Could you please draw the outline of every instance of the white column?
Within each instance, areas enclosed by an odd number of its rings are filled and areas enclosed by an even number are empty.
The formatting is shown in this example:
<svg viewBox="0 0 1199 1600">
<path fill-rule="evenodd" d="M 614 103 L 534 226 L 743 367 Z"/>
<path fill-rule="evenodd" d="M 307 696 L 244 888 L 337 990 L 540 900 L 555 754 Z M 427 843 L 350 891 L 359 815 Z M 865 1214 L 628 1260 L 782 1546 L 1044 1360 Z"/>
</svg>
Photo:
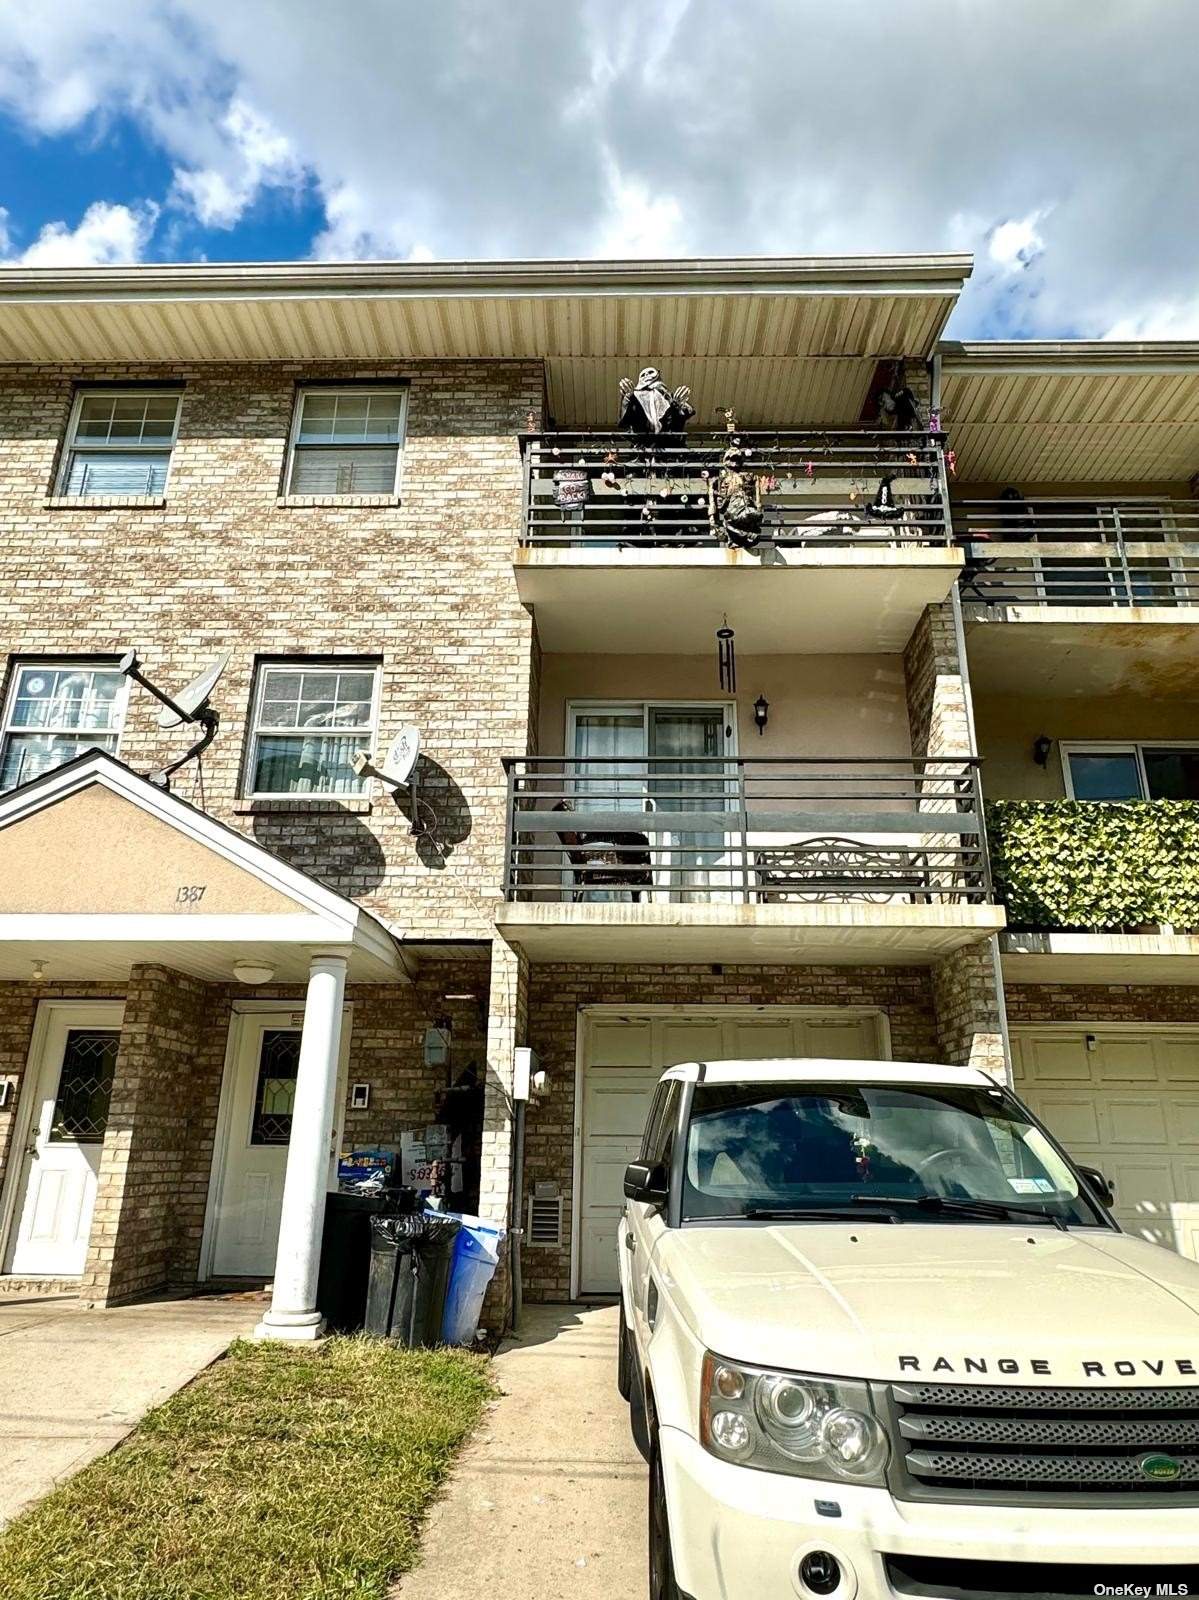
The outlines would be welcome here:
<svg viewBox="0 0 1199 1600">
<path fill-rule="evenodd" d="M 282 1209 L 271 1306 L 256 1329 L 256 1337 L 309 1341 L 321 1335 L 324 1323 L 315 1305 L 333 1129 L 336 1121 L 336 1096 L 346 969 L 346 956 L 318 953 L 312 956 L 305 1006 L 282 1203 Z"/>
</svg>

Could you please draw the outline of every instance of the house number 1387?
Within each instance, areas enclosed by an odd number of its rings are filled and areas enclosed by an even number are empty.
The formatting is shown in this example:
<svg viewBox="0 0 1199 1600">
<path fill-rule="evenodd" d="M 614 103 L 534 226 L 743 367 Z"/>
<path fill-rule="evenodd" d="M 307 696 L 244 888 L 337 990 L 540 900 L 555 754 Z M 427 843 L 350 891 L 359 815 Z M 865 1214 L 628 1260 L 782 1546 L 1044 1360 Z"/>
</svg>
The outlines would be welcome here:
<svg viewBox="0 0 1199 1600">
<path fill-rule="evenodd" d="M 182 904 L 198 904 L 202 899 L 206 890 L 206 885 L 182 885 L 177 888 L 176 897 L 176 902 Z"/>
</svg>

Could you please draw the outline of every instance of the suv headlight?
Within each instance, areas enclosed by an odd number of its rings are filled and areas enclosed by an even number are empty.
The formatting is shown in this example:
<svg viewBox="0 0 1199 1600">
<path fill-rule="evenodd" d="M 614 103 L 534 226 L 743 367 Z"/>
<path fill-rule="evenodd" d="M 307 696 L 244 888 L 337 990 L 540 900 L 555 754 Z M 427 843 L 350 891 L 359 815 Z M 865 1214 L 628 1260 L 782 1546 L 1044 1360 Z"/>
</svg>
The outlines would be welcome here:
<svg viewBox="0 0 1199 1600">
<path fill-rule="evenodd" d="M 764 1470 L 882 1487 L 889 1454 L 889 1438 L 872 1409 L 866 1382 L 773 1371 L 726 1360 L 708 1352 L 703 1361 L 700 1439 L 705 1448 L 717 1457 Z"/>
</svg>

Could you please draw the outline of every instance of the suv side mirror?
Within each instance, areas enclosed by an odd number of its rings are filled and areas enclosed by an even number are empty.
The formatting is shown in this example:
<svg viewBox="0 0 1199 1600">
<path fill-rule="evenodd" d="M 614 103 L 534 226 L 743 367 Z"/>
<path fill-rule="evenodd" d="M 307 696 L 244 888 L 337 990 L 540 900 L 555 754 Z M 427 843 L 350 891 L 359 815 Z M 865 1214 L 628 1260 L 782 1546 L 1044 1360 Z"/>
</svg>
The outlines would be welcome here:
<svg viewBox="0 0 1199 1600">
<path fill-rule="evenodd" d="M 624 1180 L 624 1194 L 627 1199 L 643 1203 L 664 1204 L 668 1198 L 669 1187 L 667 1169 L 662 1165 L 638 1161 L 626 1165 Z"/>
<path fill-rule="evenodd" d="M 1096 1168 L 1080 1165 L 1078 1169 L 1092 1190 L 1094 1194 L 1105 1206 L 1110 1207 L 1115 1203 L 1115 1184 L 1103 1172 Z"/>
</svg>

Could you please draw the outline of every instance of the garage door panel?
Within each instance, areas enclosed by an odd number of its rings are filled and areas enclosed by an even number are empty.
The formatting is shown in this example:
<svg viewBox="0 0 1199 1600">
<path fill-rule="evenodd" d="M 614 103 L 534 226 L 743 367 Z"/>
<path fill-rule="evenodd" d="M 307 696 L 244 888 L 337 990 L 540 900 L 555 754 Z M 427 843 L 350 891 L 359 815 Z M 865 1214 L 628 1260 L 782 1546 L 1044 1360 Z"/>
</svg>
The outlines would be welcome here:
<svg viewBox="0 0 1199 1600">
<path fill-rule="evenodd" d="M 1090 1083 L 1092 1076 L 1091 1064 L 1083 1035 L 1031 1032 L 1020 1039 L 1024 1078 L 1031 1083 Z"/>
<path fill-rule="evenodd" d="M 631 1138 L 636 1140 L 638 1148 L 659 1073 L 655 1067 L 638 1068 L 600 1067 L 588 1073 L 585 1084 L 584 1105 L 584 1124 L 592 1139 L 615 1139 L 624 1144 Z"/>
<path fill-rule="evenodd" d="M 1187 1097 L 1173 1095 L 1166 1101 L 1168 1123 L 1175 1145 L 1182 1148 L 1199 1148 L 1199 1096 Z"/>
<path fill-rule="evenodd" d="M 1093 1055 L 1096 1081 L 1107 1083 L 1134 1082 L 1156 1083 L 1158 1079 L 1158 1067 L 1151 1041 L 1147 1047 L 1144 1037 L 1120 1035 L 1106 1038 L 1090 1035 L 1097 1040 L 1094 1050 L 1087 1053 Z"/>
<path fill-rule="evenodd" d="M 1107 1104 L 1108 1140 L 1118 1147 L 1122 1145 L 1164 1147 L 1170 1142 L 1165 1104 L 1161 1097 L 1135 1096 L 1111 1094 Z"/>
<path fill-rule="evenodd" d="M 724 1054 L 721 1027 L 716 1021 L 699 1021 L 669 1020 L 661 1024 L 661 1037 L 656 1056 L 660 1072 L 670 1066 L 694 1060 L 718 1059 Z"/>
<path fill-rule="evenodd" d="M 1188 1206 L 1192 1205 L 1199 1206 L 1199 1160 L 1176 1159 L 1173 1164 L 1177 1195 L 1180 1203 Z"/>
<path fill-rule="evenodd" d="M 871 1019 L 861 1018 L 850 1021 L 804 1019 L 798 1024 L 801 1035 L 801 1047 L 795 1053 L 837 1059 L 872 1058 L 878 1054 L 877 1029 Z"/>
<path fill-rule="evenodd" d="M 1092 1098 L 1049 1090 L 1027 1096 L 1029 1105 L 1061 1143 L 1072 1153 L 1082 1145 L 1100 1147 L 1103 1141 L 1098 1109 Z"/>
<path fill-rule="evenodd" d="M 1168 1083 L 1190 1083 L 1199 1088 L 1199 1040 L 1165 1037 L 1158 1041 L 1156 1047 L 1161 1075 Z"/>
<path fill-rule="evenodd" d="M 649 1065 L 653 1058 L 652 1023 L 648 1020 L 637 1022 L 614 1019 L 610 1021 L 595 1021 L 589 1031 L 589 1061 L 596 1065 Z"/>
<path fill-rule="evenodd" d="M 735 1057 L 750 1060 L 760 1060 L 788 1057 L 796 1054 L 795 1025 L 791 1020 L 767 1021 L 754 1019 L 733 1024 L 730 1048 Z"/>
</svg>

